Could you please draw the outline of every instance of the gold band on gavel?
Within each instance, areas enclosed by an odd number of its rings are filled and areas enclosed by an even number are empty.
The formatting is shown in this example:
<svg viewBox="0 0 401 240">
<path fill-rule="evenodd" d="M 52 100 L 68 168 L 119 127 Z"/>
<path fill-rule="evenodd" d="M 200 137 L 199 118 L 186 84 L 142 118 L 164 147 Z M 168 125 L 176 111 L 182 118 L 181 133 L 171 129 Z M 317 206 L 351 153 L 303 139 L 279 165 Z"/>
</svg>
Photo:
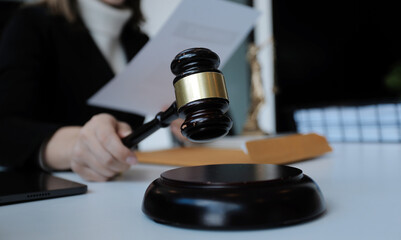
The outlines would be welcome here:
<svg viewBox="0 0 401 240">
<path fill-rule="evenodd" d="M 228 96 L 225 83 L 224 77 L 221 73 L 215 72 L 200 72 L 202 73 L 193 74 L 183 78 L 174 83 L 176 101 L 178 109 L 190 102 L 201 99 L 210 98 L 223 98 L 228 100 Z"/>
</svg>

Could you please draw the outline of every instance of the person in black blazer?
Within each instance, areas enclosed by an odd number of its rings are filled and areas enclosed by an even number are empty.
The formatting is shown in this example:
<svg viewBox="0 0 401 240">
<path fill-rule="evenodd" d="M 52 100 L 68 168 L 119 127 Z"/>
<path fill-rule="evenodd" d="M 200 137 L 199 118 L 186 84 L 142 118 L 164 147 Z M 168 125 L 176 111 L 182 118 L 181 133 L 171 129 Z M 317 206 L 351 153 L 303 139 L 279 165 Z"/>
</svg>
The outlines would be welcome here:
<svg viewBox="0 0 401 240">
<path fill-rule="evenodd" d="M 123 50 L 125 63 L 134 57 L 149 39 L 138 27 L 143 20 L 139 0 L 45 0 L 40 3 L 22 7 L 13 18 L 4 31 L 0 47 L 0 164 L 9 167 L 40 167 L 46 170 L 64 170 L 71 169 L 85 179 L 93 181 L 105 181 L 128 169 L 136 160 L 135 154 L 123 145 L 120 139 L 142 124 L 144 119 L 142 116 L 90 106 L 85 102 L 110 80 L 122 67 L 114 62 L 118 62 L 118 54 L 107 56 L 108 53 L 116 53 L 118 48 Z M 122 25 L 118 40 L 113 45 L 109 39 L 97 31 L 96 27 L 105 27 L 113 17 L 92 14 L 95 19 L 85 19 L 85 14 L 92 11 L 92 7 L 97 11 L 130 11 L 130 18 Z M 99 18 L 107 20 L 99 26 Z M 89 3 L 95 6 L 80 6 Z"/>
</svg>

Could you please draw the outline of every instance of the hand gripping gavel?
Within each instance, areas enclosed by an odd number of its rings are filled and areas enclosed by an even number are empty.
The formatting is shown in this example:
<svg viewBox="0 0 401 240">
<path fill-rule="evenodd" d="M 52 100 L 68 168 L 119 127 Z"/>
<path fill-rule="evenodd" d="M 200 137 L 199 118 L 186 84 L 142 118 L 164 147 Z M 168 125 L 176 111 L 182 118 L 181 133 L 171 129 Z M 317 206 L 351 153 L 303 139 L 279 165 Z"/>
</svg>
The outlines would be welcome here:
<svg viewBox="0 0 401 240">
<path fill-rule="evenodd" d="M 136 129 L 133 133 L 122 139 L 125 146 L 132 148 L 144 139 L 156 131 L 160 128 L 169 126 L 171 122 L 180 117 L 186 119 L 181 126 L 181 133 L 192 142 L 207 142 L 224 136 L 228 133 L 232 126 L 232 120 L 225 115 L 229 107 L 229 102 L 223 74 L 217 69 L 220 63 L 220 60 L 217 54 L 205 48 L 192 48 L 180 52 L 174 59 L 171 64 L 171 71 L 176 76 L 173 82 L 176 99 L 166 111 L 158 113 L 153 120 Z"/>
</svg>

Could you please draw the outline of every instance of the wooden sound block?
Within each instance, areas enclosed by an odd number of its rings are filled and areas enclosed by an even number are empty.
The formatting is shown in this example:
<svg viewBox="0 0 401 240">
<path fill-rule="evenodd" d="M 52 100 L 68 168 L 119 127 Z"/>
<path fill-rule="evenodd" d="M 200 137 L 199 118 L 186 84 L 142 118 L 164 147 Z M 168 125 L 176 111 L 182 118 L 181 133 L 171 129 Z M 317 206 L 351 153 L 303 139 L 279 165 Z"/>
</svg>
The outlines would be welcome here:
<svg viewBox="0 0 401 240">
<path fill-rule="evenodd" d="M 287 166 L 264 164 L 221 164 L 190 167 L 183 167 L 163 172 L 159 178 L 152 182 L 145 193 L 142 209 L 145 214 L 156 222 L 172 225 L 180 227 L 206 229 L 251 229 L 275 227 L 303 222 L 320 216 L 325 210 L 323 197 L 316 183 L 299 169 Z"/>
</svg>

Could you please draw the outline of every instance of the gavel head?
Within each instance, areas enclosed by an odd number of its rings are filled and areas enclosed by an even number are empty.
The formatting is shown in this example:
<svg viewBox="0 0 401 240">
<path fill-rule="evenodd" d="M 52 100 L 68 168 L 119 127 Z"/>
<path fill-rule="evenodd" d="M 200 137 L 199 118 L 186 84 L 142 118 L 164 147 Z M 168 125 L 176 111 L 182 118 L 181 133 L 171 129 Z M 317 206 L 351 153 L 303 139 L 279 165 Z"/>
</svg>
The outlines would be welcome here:
<svg viewBox="0 0 401 240">
<path fill-rule="evenodd" d="M 176 76 L 173 83 L 175 91 L 176 101 L 179 116 L 185 120 L 181 127 L 181 133 L 191 141 L 196 142 L 207 142 L 224 136 L 228 133 L 232 126 L 232 121 L 229 117 L 225 115 L 229 107 L 229 102 L 223 74 L 217 69 L 220 63 L 220 60 L 217 54 L 205 48 L 192 48 L 180 52 L 171 63 L 171 70 Z"/>
</svg>

